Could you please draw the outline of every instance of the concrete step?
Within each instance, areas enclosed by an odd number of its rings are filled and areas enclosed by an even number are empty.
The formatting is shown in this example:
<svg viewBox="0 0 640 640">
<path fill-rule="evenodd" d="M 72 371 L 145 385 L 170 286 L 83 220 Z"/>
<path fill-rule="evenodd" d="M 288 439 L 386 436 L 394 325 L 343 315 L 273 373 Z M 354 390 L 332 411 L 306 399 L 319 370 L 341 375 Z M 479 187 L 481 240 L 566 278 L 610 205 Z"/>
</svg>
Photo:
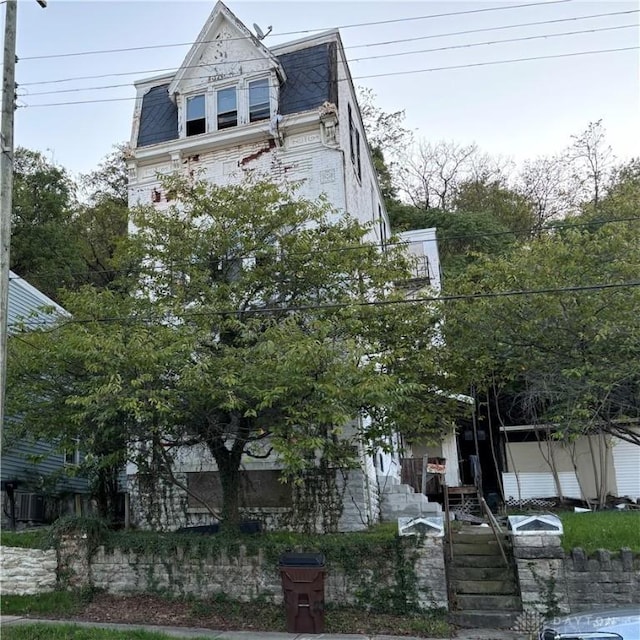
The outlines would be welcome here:
<svg viewBox="0 0 640 640">
<path fill-rule="evenodd" d="M 518 588 L 514 579 L 494 580 L 475 580 L 466 579 L 462 580 L 452 580 L 451 584 L 454 592 L 458 595 L 469 594 L 506 595 L 518 595 Z"/>
<path fill-rule="evenodd" d="M 490 529 L 487 531 L 484 527 L 481 531 L 475 532 L 454 532 L 452 535 L 452 539 L 454 543 L 466 543 L 471 544 L 482 543 L 488 541 L 496 541 L 496 537 Z M 511 546 L 511 537 L 504 534 L 499 534 L 498 539 L 504 544 Z"/>
<path fill-rule="evenodd" d="M 441 510 L 430 506 L 435 503 L 427 503 L 427 505 L 418 506 L 416 505 L 407 505 L 403 508 L 396 507 L 392 508 L 382 508 L 382 517 L 384 521 L 393 521 L 400 517 L 408 517 L 410 518 L 422 516 L 426 516 L 441 515 Z"/>
<path fill-rule="evenodd" d="M 522 606 L 520 598 L 514 595 L 484 595 L 456 594 L 455 598 L 456 604 L 456 610 L 462 611 L 466 611 L 470 610 L 475 611 L 520 611 Z"/>
<path fill-rule="evenodd" d="M 510 580 L 514 577 L 511 568 L 503 567 L 498 567 L 493 565 L 484 567 L 450 566 L 449 575 L 451 580 L 470 580 L 474 581 L 483 580 Z"/>
<path fill-rule="evenodd" d="M 415 494 L 415 490 L 412 486 L 404 484 L 394 484 L 389 486 L 384 489 L 384 494 L 388 495 L 401 494 Z"/>
<path fill-rule="evenodd" d="M 459 543 L 454 540 L 453 547 L 453 553 L 454 557 L 459 556 L 469 556 L 488 555 L 501 556 L 501 552 L 498 543 L 494 540 L 487 540 L 487 541 L 475 543 Z"/>
<path fill-rule="evenodd" d="M 459 627 L 477 629 L 508 629 L 512 628 L 520 612 L 504 612 L 472 611 L 456 612 L 451 612 L 449 616 L 450 622 Z"/>
<path fill-rule="evenodd" d="M 378 485 L 382 491 L 392 486 L 396 486 L 401 484 L 400 479 L 395 476 L 383 476 L 379 475 L 377 478 Z"/>
<path fill-rule="evenodd" d="M 456 555 L 454 550 L 453 560 L 451 562 L 451 567 L 468 568 L 500 568 L 504 571 L 508 568 L 504 566 L 504 561 L 500 555 L 478 555 L 474 556 L 468 555 L 464 556 Z"/>
</svg>

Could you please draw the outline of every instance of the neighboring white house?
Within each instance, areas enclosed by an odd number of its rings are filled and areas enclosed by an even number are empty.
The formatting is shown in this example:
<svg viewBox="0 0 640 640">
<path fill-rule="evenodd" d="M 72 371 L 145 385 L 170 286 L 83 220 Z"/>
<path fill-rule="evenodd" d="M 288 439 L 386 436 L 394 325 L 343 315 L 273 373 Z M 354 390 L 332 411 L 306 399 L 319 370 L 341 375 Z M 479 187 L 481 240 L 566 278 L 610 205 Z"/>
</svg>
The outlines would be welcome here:
<svg viewBox="0 0 640 640">
<path fill-rule="evenodd" d="M 268 48 L 246 28 L 224 4 L 219 1 L 177 72 L 138 81 L 128 165 L 130 206 L 152 204 L 160 210 L 169 206 L 159 176 L 179 171 L 222 185 L 239 184 L 250 174 L 299 183 L 299 195 L 312 200 L 323 195 L 336 210 L 347 213 L 370 226 L 369 240 L 383 246 L 390 236 L 389 222 L 367 142 L 352 80 L 338 30 L 334 30 Z M 375 457 L 362 455 L 362 472 L 350 474 L 340 526 L 343 530 L 363 528 L 380 519 L 380 479 L 390 478 L 389 486 L 400 483 L 400 454 L 381 454 Z M 173 495 L 163 515 L 166 526 L 197 524 L 208 519 L 206 511 L 185 496 Z M 439 290 L 439 265 L 434 231 L 428 230 L 417 234 L 412 249 L 425 258 L 432 284 Z M 200 475 L 216 468 L 205 451 L 185 456 L 179 472 L 183 480 L 196 486 Z M 270 486 L 275 497 L 280 489 L 264 471 L 274 468 L 272 462 L 246 460 L 245 471 L 255 474 L 255 482 Z M 279 509 L 274 503 L 270 510 L 277 516 Z M 133 478 L 136 470 L 131 466 L 128 471 Z"/>
<path fill-rule="evenodd" d="M 509 502 L 518 502 L 538 498 L 566 497 L 581 500 L 594 500 L 601 489 L 607 495 L 640 501 L 640 446 L 616 437 L 605 435 L 581 436 L 570 442 L 552 438 L 553 428 L 546 426 L 524 425 L 501 426 L 505 446 L 506 468 L 502 474 L 505 498 Z"/>
</svg>

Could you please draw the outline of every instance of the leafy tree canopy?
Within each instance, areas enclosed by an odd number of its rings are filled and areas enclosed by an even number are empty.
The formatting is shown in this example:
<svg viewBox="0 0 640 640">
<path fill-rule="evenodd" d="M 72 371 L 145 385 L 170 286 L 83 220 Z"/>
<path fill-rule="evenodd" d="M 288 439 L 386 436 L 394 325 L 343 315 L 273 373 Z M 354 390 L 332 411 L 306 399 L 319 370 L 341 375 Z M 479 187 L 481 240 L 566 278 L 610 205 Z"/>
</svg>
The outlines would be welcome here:
<svg viewBox="0 0 640 640">
<path fill-rule="evenodd" d="M 75 204 L 75 186 L 65 170 L 49 162 L 42 154 L 19 147 L 14 155 L 14 175 L 10 264 L 12 269 L 46 294 L 55 299 L 57 289 L 61 286 L 72 286 L 75 277 L 84 267 L 80 254 L 80 244 L 74 230 L 73 215 Z"/>
<path fill-rule="evenodd" d="M 116 289 L 100 291 L 90 287 L 66 294 L 63 300 L 73 319 L 63 319 L 55 330 L 11 338 L 9 401 L 14 412 L 23 414 L 25 428 L 40 435 L 59 433 L 66 440 L 79 437 L 90 446 L 99 433 L 138 444 L 129 451 L 140 470 L 180 484 L 172 472 L 174 459 L 189 444 L 217 462 L 224 494 L 221 516 L 227 527 L 239 522 L 238 482 L 241 466 L 246 457 L 273 454 L 293 482 L 309 473 L 356 465 L 355 447 L 387 446 L 389 435 L 404 426 L 428 438 L 441 428 L 429 392 L 442 387 L 433 346 L 437 334 L 435 310 L 419 303 L 405 304 L 401 291 L 388 285 L 407 278 L 409 264 L 395 248 L 383 253 L 364 240 L 367 230 L 356 221 L 330 210 L 326 204 L 299 200 L 294 193 L 264 182 L 224 188 L 172 178 L 165 186 L 176 202 L 163 212 L 147 208 L 132 213 L 137 232 L 123 244 L 121 258 L 128 265 L 138 265 L 134 275 L 120 280 Z M 442 396 L 438 396 L 438 414 L 443 414 Z"/>
<path fill-rule="evenodd" d="M 541 236 L 515 248 L 506 256 L 487 256 L 472 265 L 450 285 L 459 293 L 489 295 L 485 297 L 449 303 L 445 326 L 449 357 L 448 370 L 464 389 L 474 386 L 483 390 L 495 386 L 519 404 L 520 413 L 533 423 L 556 424 L 559 432 L 568 438 L 585 433 L 610 433 L 639 443 L 635 427 L 640 416 L 640 377 L 637 364 L 640 356 L 640 289 L 637 285 L 637 275 L 640 271 L 640 226 L 637 220 L 622 222 L 615 220 L 628 209 L 637 210 L 638 184 L 635 162 L 620 174 L 619 182 L 599 201 L 598 214 L 602 218 L 593 226 L 568 228 Z M 507 291 L 525 292 L 520 295 L 490 295 Z M 534 292 L 549 289 L 577 289 L 548 293 Z M 613 218 L 608 222 L 602 220 L 603 211 Z"/>
</svg>

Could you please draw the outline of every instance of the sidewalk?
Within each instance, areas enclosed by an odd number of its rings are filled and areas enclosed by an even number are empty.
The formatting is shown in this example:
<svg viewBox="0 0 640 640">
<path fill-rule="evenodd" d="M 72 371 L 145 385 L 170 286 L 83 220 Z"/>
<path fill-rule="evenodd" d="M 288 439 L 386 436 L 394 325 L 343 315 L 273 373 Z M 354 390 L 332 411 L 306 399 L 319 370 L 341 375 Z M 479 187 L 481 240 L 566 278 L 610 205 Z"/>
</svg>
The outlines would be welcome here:
<svg viewBox="0 0 640 640">
<path fill-rule="evenodd" d="M 164 634 L 169 637 L 226 640 L 437 640 L 425 638 L 415 638 L 383 635 L 377 636 L 371 636 L 356 634 L 345 635 L 333 634 L 291 634 L 280 632 L 217 631 L 209 629 L 144 625 L 134 625 L 111 623 L 98 623 L 28 618 L 17 616 L 0 616 L 0 627 L 39 623 L 52 624 L 70 624 L 86 627 L 95 627 L 122 631 L 143 629 L 149 631 Z M 455 640 L 522 640 L 523 636 L 511 631 L 492 630 L 488 629 L 476 630 L 469 630 L 461 629 L 456 632 Z"/>
</svg>

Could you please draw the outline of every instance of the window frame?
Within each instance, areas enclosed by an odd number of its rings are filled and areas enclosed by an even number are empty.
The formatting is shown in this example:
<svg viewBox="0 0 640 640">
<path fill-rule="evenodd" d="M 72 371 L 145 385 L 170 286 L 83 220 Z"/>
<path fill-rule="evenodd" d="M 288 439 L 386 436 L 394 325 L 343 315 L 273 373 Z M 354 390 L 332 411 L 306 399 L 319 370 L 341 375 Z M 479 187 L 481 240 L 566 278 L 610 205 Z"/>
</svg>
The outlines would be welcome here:
<svg viewBox="0 0 640 640">
<path fill-rule="evenodd" d="M 241 125 L 241 106 L 239 98 L 239 90 L 242 90 L 238 82 L 233 84 L 229 84 L 213 87 L 214 101 L 215 116 L 213 120 L 215 123 L 215 127 L 214 131 L 218 132 L 228 129 L 233 129 Z M 221 114 L 233 113 L 233 111 L 227 111 L 221 112 L 219 108 L 219 99 L 222 92 L 230 91 L 234 90 L 235 100 L 235 123 L 220 127 L 220 119 Z"/>
<path fill-rule="evenodd" d="M 204 134 L 208 132 L 208 125 L 209 121 L 208 114 L 208 106 L 207 91 L 195 93 L 185 96 L 184 107 L 184 119 L 185 127 L 184 125 L 185 137 L 192 137 Z M 197 118 L 189 119 L 189 102 L 200 97 L 204 98 L 204 116 L 201 118 Z M 197 133 L 189 134 L 189 123 L 199 121 L 204 119 L 204 130 Z"/>
<path fill-rule="evenodd" d="M 271 119 L 272 109 L 273 102 L 271 92 L 272 85 L 269 77 L 258 77 L 260 78 L 247 79 L 246 85 L 247 99 L 247 124 L 252 124 L 256 122 L 261 122 Z M 253 120 L 252 117 L 251 86 L 260 83 L 266 82 L 267 100 L 266 102 L 260 102 L 255 106 L 262 107 L 259 111 L 264 111 L 264 105 L 267 105 L 267 116 Z"/>
<path fill-rule="evenodd" d="M 216 83 L 206 87 L 201 87 L 182 95 L 180 103 L 181 109 L 180 117 L 182 124 L 182 139 L 194 138 L 200 135 L 211 134 L 240 127 L 268 122 L 277 111 L 278 99 L 278 87 L 276 75 L 272 70 L 230 81 Z M 236 104 L 235 115 L 236 113 L 235 124 L 219 127 L 219 115 L 232 112 L 219 112 L 218 96 L 219 92 L 235 89 Z M 188 112 L 189 100 L 204 95 L 205 103 L 204 132 L 188 134 L 189 127 Z M 251 85 L 265 81 L 268 98 L 268 116 L 252 120 Z M 255 104 L 262 107 L 260 112 L 264 114 L 266 102 Z"/>
<path fill-rule="evenodd" d="M 64 467 L 76 467 L 80 466 L 82 459 L 82 455 L 79 447 L 80 441 L 79 439 L 76 439 L 76 443 L 74 447 L 65 448 L 62 454 Z"/>
</svg>

